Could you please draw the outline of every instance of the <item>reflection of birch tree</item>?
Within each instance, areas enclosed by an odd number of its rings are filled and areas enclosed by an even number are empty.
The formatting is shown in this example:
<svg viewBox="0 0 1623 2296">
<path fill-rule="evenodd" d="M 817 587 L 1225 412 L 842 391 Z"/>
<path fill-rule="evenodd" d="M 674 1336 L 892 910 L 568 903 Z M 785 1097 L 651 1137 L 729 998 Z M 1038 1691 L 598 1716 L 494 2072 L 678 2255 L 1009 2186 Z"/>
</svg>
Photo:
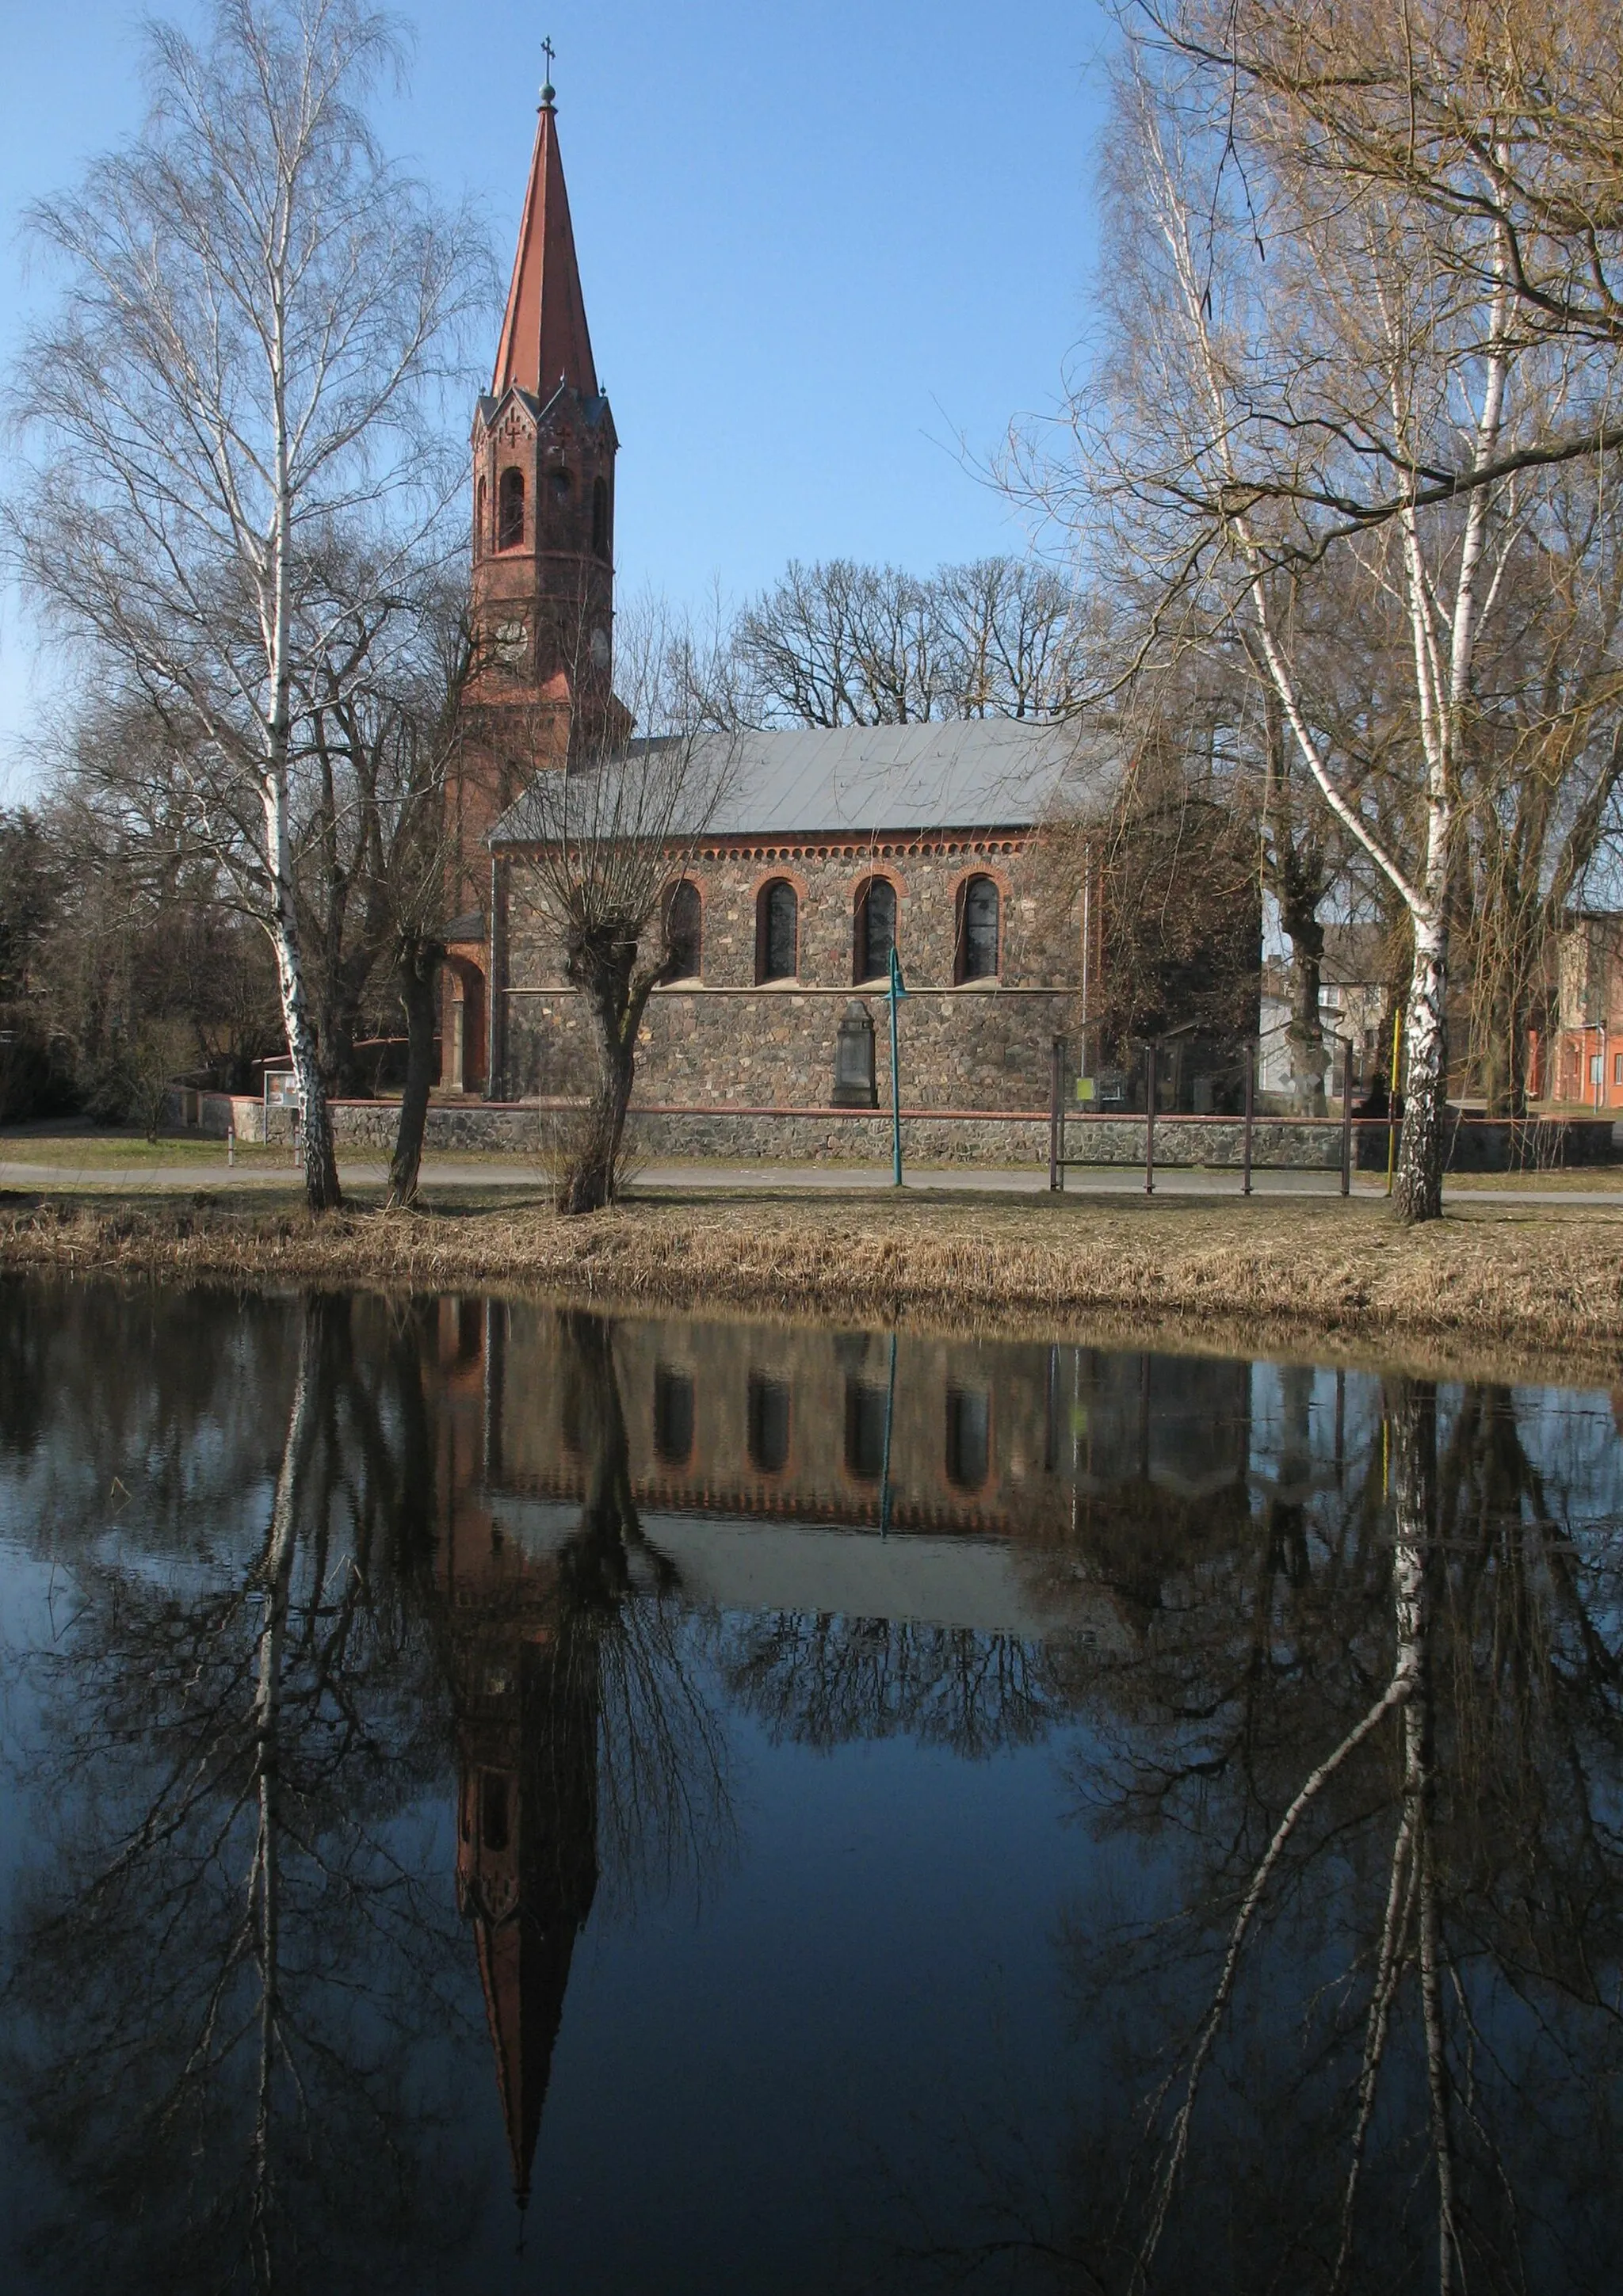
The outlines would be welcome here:
<svg viewBox="0 0 1623 2296">
<path fill-rule="evenodd" d="M 81 1813 L 48 1882 L 25 1913 L 9 1990 L 14 2013 L 12 2076 L 32 2135 L 73 2191 L 69 2210 L 37 2243 L 54 2284 L 294 2287 L 312 2242 L 333 2265 L 364 2249 L 372 2285 L 381 2259 L 422 2248 L 420 2160 L 438 2118 L 420 2047 L 456 2012 L 443 1997 L 449 1914 L 433 1867 L 426 1882 L 414 1803 L 438 1771 L 443 1727 L 427 1644 L 405 1596 L 421 1559 L 423 1406 L 417 1336 L 408 1322 L 358 1367 L 347 1301 L 311 1299 L 303 1307 L 297 1365 L 266 1536 L 248 1570 L 202 1584 L 167 1583 L 136 1566 L 85 1566 L 73 1632 L 50 1659 L 62 1756 L 45 1791 L 54 1807 Z M 434 2226 L 450 2230 L 456 2195 L 439 2179 Z"/>
<path fill-rule="evenodd" d="M 1153 2086 L 1148 2156 L 1114 2164 L 1130 2199 L 1088 2259 L 1103 2284 L 1129 2289 L 1244 2284 L 1290 2259 L 1293 2284 L 1339 2292 L 1414 2278 L 1440 2291 L 1587 2284 L 1609 2210 L 1563 2152 L 1617 2048 L 1611 1991 L 1623 1930 L 1618 1849 L 1602 1785 L 1619 1752 L 1617 1667 L 1518 1435 L 1509 1396 L 1467 1392 L 1439 1464 L 1436 1391 L 1418 1382 L 1393 1380 L 1372 1481 L 1388 1496 L 1388 1658 L 1379 1669 L 1346 1665 L 1370 1644 L 1353 1617 L 1316 1658 L 1368 1687 L 1330 1743 L 1283 1792 L 1285 1734 L 1253 1705 L 1223 1753 L 1214 1743 L 1216 1711 L 1203 1714 L 1207 1779 L 1233 1764 L 1229 1817 L 1208 1792 L 1206 1833 L 1243 1844 L 1260 1808 L 1279 1812 L 1249 1861 L 1228 1862 L 1202 1894 L 1179 1963 L 1159 1936 L 1138 1966 L 1138 1978 L 1182 2000 L 1205 1949 L 1215 1956 L 1206 2002 Z M 1227 2194 L 1245 2188 L 1252 2215 L 1230 2234 L 1230 2268 L 1217 2266 L 1210 2241 Z M 1307 1990 L 1295 2038 L 1279 2021 L 1294 1978 Z M 1287 1637 L 1270 1603 L 1265 1642 L 1272 1658 Z M 1273 2168 L 1259 2174 L 1256 2144 L 1273 2147 Z M 1288 1666 L 1270 1684 L 1276 1695 L 1298 1678 Z"/>
<path fill-rule="evenodd" d="M 1545 1407 L 1486 1388 L 1442 1404 L 1425 1383 L 1392 1379 L 1371 1453 L 1347 1480 L 1314 1488 L 1306 1451 L 1252 1521 L 1221 1545 L 1189 1533 L 1183 1570 L 1164 1557 L 1159 1606 L 1137 1618 L 1138 1644 L 1071 1677 L 1086 1735 L 1067 1765 L 1103 1847 L 1119 1840 L 1133 1862 L 1100 1869 L 1092 1918 L 1074 1917 L 1063 1939 L 1077 2009 L 1078 2121 L 1057 2178 L 1037 2131 L 972 2132 L 979 2220 L 927 2251 L 955 2273 L 1024 2285 L 1034 2276 L 1116 2296 L 1278 2287 L 1332 2296 L 1413 2287 L 1446 2291 L 1610 2290 L 1623 2231 L 1623 2202 L 1611 2175 L 1622 2067 L 1623 1851 L 1615 1797 L 1623 1727 L 1615 1529 L 1598 1455 L 1561 1459 L 1546 1423 L 1538 1468 L 1519 1417 Z M 1134 1874 L 1131 1919 L 1112 1898 L 1125 1872 Z"/>
</svg>

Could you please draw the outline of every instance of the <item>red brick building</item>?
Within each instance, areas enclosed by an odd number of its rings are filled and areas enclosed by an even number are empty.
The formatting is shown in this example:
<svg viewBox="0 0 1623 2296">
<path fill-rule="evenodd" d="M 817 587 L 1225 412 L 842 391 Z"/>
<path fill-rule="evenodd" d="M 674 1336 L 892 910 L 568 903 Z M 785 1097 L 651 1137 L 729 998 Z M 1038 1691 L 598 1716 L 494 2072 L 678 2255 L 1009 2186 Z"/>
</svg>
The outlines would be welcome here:
<svg viewBox="0 0 1623 2296">
<path fill-rule="evenodd" d="M 1031 1122 L 1047 1105 L 1053 1039 L 1085 1042 L 1108 931 L 1088 839 L 1049 831 L 1105 814 L 1120 779 L 1115 747 L 1070 723 L 980 718 L 919 724 L 745 731 L 713 738 L 735 747 L 727 801 L 696 853 L 681 855 L 669 890 L 689 961 L 654 995 L 638 1046 L 636 1107 L 703 1123 L 714 1111 L 754 1122 L 883 1105 L 889 1095 L 888 1029 L 881 1001 L 894 947 L 908 980 L 902 1097 L 927 1113 Z M 473 430 L 473 620 L 481 650 L 465 720 L 465 757 L 454 794 L 459 862 L 443 1031 L 443 1086 L 507 1101 L 571 1099 L 589 1083 L 581 1000 L 564 980 L 517 796 L 530 776 L 564 769 L 576 743 L 633 733 L 613 693 L 615 427 L 596 376 L 549 87 L 544 96 L 491 390 L 480 402 Z M 1174 1055 L 1172 1106 L 1190 1105 L 1224 1054 L 1202 1043 Z M 843 1096 L 836 1068 L 871 1037 L 860 1097 Z M 1260 957 L 1260 916 L 1246 921 Z"/>
<path fill-rule="evenodd" d="M 453 917 L 442 1020 L 442 1082 L 450 1090 L 482 1091 L 489 1086 L 489 830 L 539 762 L 563 764 L 581 721 L 612 709 L 615 429 L 593 359 L 559 148 L 553 89 L 545 87 L 490 390 L 478 401 L 472 434 L 472 617 L 476 655 L 450 792 Z"/>
</svg>

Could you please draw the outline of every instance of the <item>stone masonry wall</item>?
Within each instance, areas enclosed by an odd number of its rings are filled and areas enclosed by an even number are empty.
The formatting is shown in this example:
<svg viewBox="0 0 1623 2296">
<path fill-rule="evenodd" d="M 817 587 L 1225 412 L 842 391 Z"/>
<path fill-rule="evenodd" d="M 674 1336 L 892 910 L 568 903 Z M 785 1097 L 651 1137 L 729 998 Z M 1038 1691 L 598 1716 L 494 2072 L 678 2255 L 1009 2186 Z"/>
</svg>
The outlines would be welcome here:
<svg viewBox="0 0 1623 2296">
<path fill-rule="evenodd" d="M 652 1160 L 884 1164 L 891 1153 L 889 1114 L 821 1109 L 770 1112 L 737 1108 L 681 1111 L 634 1107 L 630 1133 L 633 1154 Z M 1462 1127 L 1451 1153 L 1450 1169 L 1500 1171 L 1614 1162 L 1623 1156 L 1623 1126 L 1602 1119 Z M 982 1119 L 922 1113 L 903 1117 L 903 1156 L 910 1164 L 1013 1168 L 1047 1165 L 1049 1120 L 1035 1106 L 1028 1114 Z M 426 1152 L 475 1152 L 517 1159 L 539 1158 L 552 1110 L 531 1104 L 494 1104 L 471 1101 L 432 1103 L 426 1118 Z M 1235 1121 L 1162 1115 L 1156 1127 L 1157 1163 L 1168 1168 L 1238 1168 L 1242 1158 L 1242 1127 Z M 1342 1151 L 1339 1123 L 1315 1126 L 1258 1122 L 1254 1143 L 1254 1168 L 1338 1169 Z M 1068 1156 L 1108 1168 L 1142 1168 L 1145 1143 L 1142 1117 L 1067 1124 Z M 393 1149 L 399 1103 L 376 1100 L 332 1103 L 334 1135 L 341 1146 L 386 1155 Z M 223 1134 L 223 1112 L 234 1108 L 239 1142 L 260 1139 L 262 1107 L 258 1100 L 193 1094 L 188 1101 L 175 1092 L 165 1119 L 181 1128 L 200 1128 Z M 1384 1125 L 1355 1125 L 1355 1159 L 1360 1169 L 1385 1171 L 1388 1146 Z M 292 1143 L 292 1111 L 275 1109 L 269 1120 L 272 1143 Z"/>
<path fill-rule="evenodd" d="M 855 912 L 861 885 L 881 875 L 896 889 L 898 953 L 910 992 L 901 1009 L 903 1097 L 916 1107 L 1024 1112 L 1047 1106 L 1050 1039 L 1079 1023 L 1082 960 L 1080 891 L 1060 882 L 1040 838 L 968 837 L 753 846 L 726 842 L 704 849 L 688 873 L 702 897 L 702 950 L 699 979 L 659 988 L 649 1001 L 638 1048 L 638 1101 L 692 1106 L 821 1107 L 831 1099 L 837 1023 L 855 996 L 874 1021 L 879 1102 L 889 1100 L 888 1021 L 885 996 L 853 983 Z M 507 860 L 503 1092 L 517 1098 L 582 1090 L 590 1070 L 580 1000 L 559 979 L 553 939 L 522 855 Z M 964 882 L 976 873 L 992 877 L 1000 892 L 1000 969 L 997 980 L 953 986 L 959 901 Z M 792 982 L 755 985 L 756 905 L 764 886 L 786 878 L 798 895 L 798 975 Z"/>
</svg>

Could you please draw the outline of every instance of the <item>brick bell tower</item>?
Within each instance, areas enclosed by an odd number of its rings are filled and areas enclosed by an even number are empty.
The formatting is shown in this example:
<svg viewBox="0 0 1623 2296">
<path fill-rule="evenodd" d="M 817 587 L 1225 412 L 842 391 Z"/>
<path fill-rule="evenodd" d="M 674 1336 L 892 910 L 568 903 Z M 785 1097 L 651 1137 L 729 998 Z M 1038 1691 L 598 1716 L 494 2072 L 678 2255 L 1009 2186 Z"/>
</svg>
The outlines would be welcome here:
<svg viewBox="0 0 1623 2296">
<path fill-rule="evenodd" d="M 618 437 L 593 361 L 557 134 L 555 89 L 542 86 L 536 136 L 490 391 L 479 399 L 472 432 L 473 519 L 471 603 L 476 653 L 451 796 L 453 860 L 441 1058 L 441 1085 L 453 1091 L 485 1089 L 493 1062 L 488 983 L 496 972 L 490 863 L 484 837 L 538 767 L 564 767 L 573 749 L 619 714 L 612 693 L 614 478 Z"/>
</svg>

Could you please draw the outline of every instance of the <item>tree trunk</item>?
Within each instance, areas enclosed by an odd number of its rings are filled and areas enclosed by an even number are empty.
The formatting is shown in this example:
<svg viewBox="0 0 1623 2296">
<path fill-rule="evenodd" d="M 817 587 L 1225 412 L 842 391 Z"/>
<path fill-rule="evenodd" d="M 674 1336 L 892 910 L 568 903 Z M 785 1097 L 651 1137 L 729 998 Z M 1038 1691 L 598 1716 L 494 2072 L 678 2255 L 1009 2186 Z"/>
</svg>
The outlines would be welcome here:
<svg viewBox="0 0 1623 2296">
<path fill-rule="evenodd" d="M 600 1074 L 580 1134 L 560 1181 L 558 1210 L 566 1214 L 587 1213 L 603 1210 L 617 1198 L 618 1171 L 625 1120 L 634 1081 L 634 1058 L 629 1046 L 615 1044 L 602 1053 Z"/>
<path fill-rule="evenodd" d="M 1285 931 L 1293 943 L 1291 1009 L 1288 1029 L 1293 1114 L 1322 1118 L 1326 1111 L 1325 1081 L 1326 1055 L 1320 1002 L 1323 929 L 1311 912 L 1304 915 L 1281 917 Z"/>
<path fill-rule="evenodd" d="M 428 1103 L 433 1079 L 434 1029 L 440 969 L 446 955 L 443 942 L 411 935 L 404 941 L 397 971 L 397 983 L 408 1025 L 408 1063 L 396 1143 L 390 1170 L 389 1209 L 400 1209 L 416 1201 Z"/>
<path fill-rule="evenodd" d="M 601 1210 L 616 1199 L 625 1121 L 634 1082 L 636 1038 L 654 978 L 635 981 L 625 994 L 617 976 L 606 980 L 584 982 L 585 1000 L 590 1017 L 598 1071 L 595 1090 L 581 1132 L 573 1144 L 558 1185 L 558 1210 L 567 1215 Z"/>
<path fill-rule="evenodd" d="M 285 914 L 278 918 L 274 943 L 287 1040 L 301 1103 L 301 1142 L 308 1208 L 316 1214 L 340 1208 L 342 1202 L 329 1111 L 314 1033 L 309 1024 L 296 939 Z"/>
<path fill-rule="evenodd" d="M 1446 1054 L 1445 1006 L 1446 982 L 1446 927 L 1438 919 L 1414 920 L 1414 960 L 1405 1025 L 1405 1104 L 1394 1204 L 1397 1219 L 1411 1224 L 1441 1217 L 1443 1169 L 1446 1152 Z"/>
</svg>

